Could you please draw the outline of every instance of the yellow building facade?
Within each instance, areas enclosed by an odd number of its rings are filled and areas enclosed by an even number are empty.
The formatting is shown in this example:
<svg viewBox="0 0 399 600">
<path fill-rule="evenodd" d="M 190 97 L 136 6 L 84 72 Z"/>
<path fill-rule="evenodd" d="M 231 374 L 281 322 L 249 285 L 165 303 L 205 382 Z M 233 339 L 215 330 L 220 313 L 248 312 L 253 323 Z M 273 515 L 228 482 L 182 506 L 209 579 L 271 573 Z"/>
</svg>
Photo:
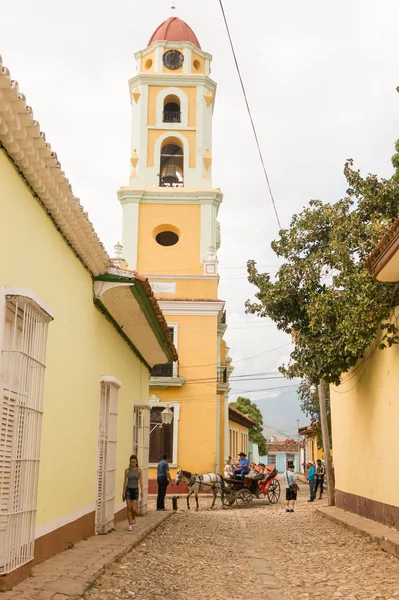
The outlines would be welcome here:
<svg viewBox="0 0 399 600">
<path fill-rule="evenodd" d="M 137 453 L 143 466 L 145 493 L 140 509 L 145 514 L 148 488 L 149 390 L 150 368 L 155 364 L 178 359 L 167 326 L 147 280 L 112 264 L 65 176 L 54 153 L 6 68 L 0 69 L 0 487 L 0 585 L 3 590 L 28 574 L 32 564 L 66 548 L 71 543 L 95 533 L 104 533 L 112 529 L 114 520 L 125 514 L 122 496 L 124 471 L 133 452 Z"/>
<path fill-rule="evenodd" d="M 249 457 L 249 431 L 253 428 L 255 424 L 249 417 L 232 406 L 229 406 L 229 455 L 236 463 L 239 459 L 239 453 L 243 452 Z"/>
<path fill-rule="evenodd" d="M 150 440 L 150 463 L 154 468 L 164 452 L 168 453 L 173 475 L 178 467 L 194 472 L 221 471 L 228 454 L 228 378 L 231 370 L 222 341 L 226 326 L 224 302 L 218 298 L 218 268 L 217 251 L 220 245 L 220 232 L 217 216 L 222 197 L 221 191 L 212 187 L 212 121 L 216 84 L 210 77 L 211 55 L 201 49 L 198 39 L 186 23 L 176 18 L 170 18 L 152 34 L 147 48 L 136 53 L 137 73 L 129 82 L 132 112 L 131 170 L 129 184 L 117 192 L 123 209 L 123 252 L 129 266 L 148 277 L 166 318 L 179 355 L 179 361 L 168 365 L 154 367 L 150 381 L 153 425 L 159 422 L 160 412 L 167 402 L 175 414 L 171 427 L 155 428 Z M 155 468 L 150 477 L 156 483 Z"/>
<path fill-rule="evenodd" d="M 399 416 L 399 346 L 395 345 L 387 349 L 379 350 L 377 340 L 368 350 L 364 358 L 343 378 L 340 387 L 331 387 L 331 400 L 336 496 L 336 506 L 381 522 L 389 526 L 399 528 L 399 481 L 395 475 L 399 468 L 399 459 L 396 445 Z M 368 259 L 368 266 L 375 278 L 380 282 L 389 283 L 399 282 L 399 217 L 392 225 Z M 399 316 L 399 309 L 397 305 L 392 314 L 392 319 L 397 325 Z"/>
</svg>

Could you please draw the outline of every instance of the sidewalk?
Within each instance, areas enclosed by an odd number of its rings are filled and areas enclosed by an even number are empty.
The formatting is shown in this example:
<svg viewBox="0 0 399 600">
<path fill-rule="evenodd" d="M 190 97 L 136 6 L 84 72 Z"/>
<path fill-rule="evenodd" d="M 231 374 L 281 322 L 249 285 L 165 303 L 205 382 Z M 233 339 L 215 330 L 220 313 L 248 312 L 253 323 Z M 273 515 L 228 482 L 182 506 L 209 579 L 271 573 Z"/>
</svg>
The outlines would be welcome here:
<svg viewBox="0 0 399 600">
<path fill-rule="evenodd" d="M 316 509 L 317 513 L 331 520 L 340 524 L 349 529 L 372 539 L 382 550 L 399 558 L 399 531 L 377 522 L 347 511 L 332 506 L 330 507 L 319 507 Z"/>
<path fill-rule="evenodd" d="M 127 520 L 116 524 L 116 530 L 109 534 L 90 537 L 89 539 L 78 543 L 71 548 L 33 567 L 31 576 L 8 592 L 1 594 L 1 600 L 78 600 L 91 585 L 105 567 L 119 557 L 125 554 L 140 542 L 147 535 L 173 514 L 173 511 L 163 512 L 150 511 L 146 516 L 137 518 L 137 524 L 132 532 L 127 531 Z"/>
</svg>

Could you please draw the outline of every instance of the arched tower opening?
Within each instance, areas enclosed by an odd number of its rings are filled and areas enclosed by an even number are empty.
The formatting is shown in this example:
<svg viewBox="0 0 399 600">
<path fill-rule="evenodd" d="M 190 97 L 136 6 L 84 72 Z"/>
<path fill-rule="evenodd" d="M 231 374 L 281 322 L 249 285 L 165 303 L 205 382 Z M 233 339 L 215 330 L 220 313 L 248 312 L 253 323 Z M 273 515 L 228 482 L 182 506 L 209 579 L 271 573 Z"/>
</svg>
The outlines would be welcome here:
<svg viewBox="0 0 399 600">
<path fill-rule="evenodd" d="M 182 141 L 175 137 L 171 137 L 164 140 L 161 148 L 160 163 L 160 179 L 159 183 L 160 187 L 184 187 L 184 154 Z"/>
<path fill-rule="evenodd" d="M 181 123 L 181 111 L 180 98 L 175 95 L 167 95 L 164 100 L 163 115 L 163 122 L 170 123 Z"/>
</svg>

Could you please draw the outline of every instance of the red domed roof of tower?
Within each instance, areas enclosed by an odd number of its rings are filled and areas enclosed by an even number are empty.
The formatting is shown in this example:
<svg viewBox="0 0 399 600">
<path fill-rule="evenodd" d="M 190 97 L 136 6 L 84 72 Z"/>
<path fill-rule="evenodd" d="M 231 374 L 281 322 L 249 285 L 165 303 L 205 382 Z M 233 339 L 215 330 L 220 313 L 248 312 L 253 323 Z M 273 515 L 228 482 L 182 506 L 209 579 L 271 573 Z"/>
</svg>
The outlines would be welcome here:
<svg viewBox="0 0 399 600">
<path fill-rule="evenodd" d="M 174 42 L 184 42 L 182 41 L 190 42 L 200 49 L 201 47 L 199 41 L 191 28 L 182 20 L 177 17 L 171 17 L 165 21 L 155 30 L 150 39 L 148 45 L 149 46 L 156 41 L 160 40 Z"/>
</svg>

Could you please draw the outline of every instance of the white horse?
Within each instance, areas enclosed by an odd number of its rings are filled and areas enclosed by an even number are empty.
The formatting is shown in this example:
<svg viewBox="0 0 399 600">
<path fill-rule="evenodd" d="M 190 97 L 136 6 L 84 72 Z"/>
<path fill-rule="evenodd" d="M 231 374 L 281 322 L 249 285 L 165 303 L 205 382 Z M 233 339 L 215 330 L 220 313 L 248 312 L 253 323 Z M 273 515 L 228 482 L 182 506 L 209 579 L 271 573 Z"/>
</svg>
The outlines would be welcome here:
<svg viewBox="0 0 399 600">
<path fill-rule="evenodd" d="M 216 473 L 196 474 L 183 470 L 178 470 L 175 482 L 178 486 L 181 480 L 188 485 L 190 491 L 187 496 L 187 507 L 190 511 L 189 497 L 195 493 L 196 507 L 196 511 L 199 511 L 198 495 L 198 491 L 211 489 L 213 496 L 213 501 L 211 507 L 213 509 L 217 496 L 217 492 L 224 488 L 224 481 L 222 476 Z"/>
</svg>

